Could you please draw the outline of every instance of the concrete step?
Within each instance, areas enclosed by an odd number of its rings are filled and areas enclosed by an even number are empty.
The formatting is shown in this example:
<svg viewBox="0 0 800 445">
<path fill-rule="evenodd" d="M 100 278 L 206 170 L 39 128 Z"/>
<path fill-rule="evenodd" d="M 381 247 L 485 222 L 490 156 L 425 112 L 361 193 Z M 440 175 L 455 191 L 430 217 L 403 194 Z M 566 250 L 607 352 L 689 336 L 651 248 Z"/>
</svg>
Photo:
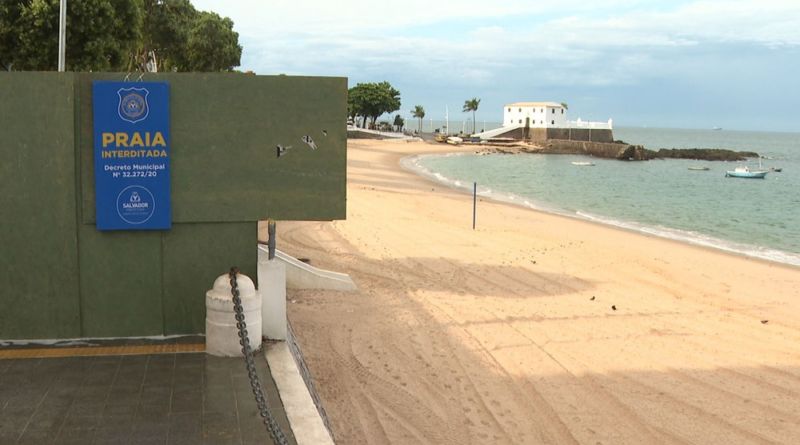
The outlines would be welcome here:
<svg viewBox="0 0 800 445">
<path fill-rule="evenodd" d="M 289 289 L 322 289 L 346 291 L 352 291 L 357 289 L 355 284 L 348 274 L 341 273 L 320 269 L 299 260 L 281 251 L 276 249 L 275 259 L 280 261 L 286 265 L 286 287 Z M 268 260 L 268 252 L 267 247 L 263 245 L 258 245 L 258 258 L 259 262 Z"/>
</svg>

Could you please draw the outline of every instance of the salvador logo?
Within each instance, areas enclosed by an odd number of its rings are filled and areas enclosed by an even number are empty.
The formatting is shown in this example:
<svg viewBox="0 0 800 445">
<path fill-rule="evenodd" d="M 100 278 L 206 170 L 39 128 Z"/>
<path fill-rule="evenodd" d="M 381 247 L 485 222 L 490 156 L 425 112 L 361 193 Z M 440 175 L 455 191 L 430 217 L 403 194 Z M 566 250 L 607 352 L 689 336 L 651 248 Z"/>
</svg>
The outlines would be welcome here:
<svg viewBox="0 0 800 445">
<path fill-rule="evenodd" d="M 149 113 L 149 109 L 147 101 L 147 97 L 149 93 L 148 89 L 131 87 L 118 90 L 120 100 L 118 108 L 118 112 L 121 119 L 132 123 L 136 123 L 145 119 Z"/>
</svg>

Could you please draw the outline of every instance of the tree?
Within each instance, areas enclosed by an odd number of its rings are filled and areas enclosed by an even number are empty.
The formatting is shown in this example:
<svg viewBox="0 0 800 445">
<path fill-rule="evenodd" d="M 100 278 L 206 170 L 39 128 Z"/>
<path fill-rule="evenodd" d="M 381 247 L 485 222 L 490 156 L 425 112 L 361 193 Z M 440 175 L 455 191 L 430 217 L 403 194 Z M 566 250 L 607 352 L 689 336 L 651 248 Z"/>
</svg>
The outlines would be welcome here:
<svg viewBox="0 0 800 445">
<path fill-rule="evenodd" d="M 92 70 L 103 71 L 122 70 L 127 64 L 129 55 L 135 48 L 141 37 L 142 13 L 141 0 L 118 2 L 110 0 L 84 0 L 68 2 L 67 20 L 68 26 L 66 45 L 66 65 L 69 70 Z M 59 0 L 5 0 L 5 7 L 20 14 L 9 17 L 16 22 L 8 24 L 16 33 L 16 43 L 7 54 L 1 56 L 6 64 L 13 63 L 14 69 L 29 70 L 53 70 L 57 68 L 58 54 Z M 5 22 L 1 28 L 6 28 Z"/>
<path fill-rule="evenodd" d="M 189 57 L 188 69 L 192 71 L 228 71 L 240 64 L 242 48 L 238 43 L 238 33 L 233 31 L 233 21 L 228 18 L 221 18 L 218 14 L 207 12 L 201 12 L 190 33 L 187 46 Z"/>
<path fill-rule="evenodd" d="M 564 102 L 562 102 L 560 103 L 562 107 L 566 110 L 568 110 L 568 104 Z"/>
<path fill-rule="evenodd" d="M 348 122 L 352 120 L 353 124 L 357 126 L 358 111 L 356 108 L 355 104 L 352 103 L 350 99 L 350 95 L 352 88 L 348 92 L 348 99 L 347 108 Z"/>
<path fill-rule="evenodd" d="M 402 132 L 404 125 L 404 119 L 398 114 L 396 114 L 394 120 L 393 125 L 396 127 L 398 132 Z"/>
<path fill-rule="evenodd" d="M 475 132 L 476 125 L 475 122 L 475 113 L 478 109 L 480 101 L 481 100 L 477 98 L 473 98 L 470 100 L 466 100 L 463 107 L 463 112 L 473 112 L 473 135 Z"/>
<path fill-rule="evenodd" d="M 158 61 L 162 71 L 227 71 L 240 64 L 241 48 L 231 20 L 211 13 L 197 11 L 188 0 L 74 0 L 67 3 L 66 68 L 73 71 L 129 71 L 144 70 L 151 55 Z M 58 55 L 59 0 L 0 0 L 0 63 L 4 69 L 37 70 L 56 70 Z"/>
<path fill-rule="evenodd" d="M 415 118 L 419 119 L 418 124 L 418 131 L 421 132 L 422 120 L 425 116 L 425 112 L 424 108 L 420 105 L 415 105 L 414 110 L 412 110 L 412 116 Z"/>
<path fill-rule="evenodd" d="M 348 110 L 356 116 L 363 116 L 365 123 L 368 117 L 373 128 L 378 117 L 386 113 L 391 113 L 399 109 L 401 104 L 400 99 L 400 92 L 391 86 L 389 82 L 384 81 L 379 83 L 360 83 L 348 90 Z"/>
<path fill-rule="evenodd" d="M 198 12 L 188 0 L 144 0 L 144 11 L 147 19 L 143 26 L 143 33 L 142 46 L 137 57 L 140 64 L 148 57 L 150 50 L 156 55 L 159 71 L 189 71 L 188 43 L 189 36 L 194 24 L 198 17 Z"/>
<path fill-rule="evenodd" d="M 20 2 L 0 1 L 0 68 L 10 71 L 16 62 L 15 54 L 18 50 L 19 41 L 18 36 L 23 32 L 20 28 L 20 17 L 22 13 L 22 6 Z"/>
</svg>

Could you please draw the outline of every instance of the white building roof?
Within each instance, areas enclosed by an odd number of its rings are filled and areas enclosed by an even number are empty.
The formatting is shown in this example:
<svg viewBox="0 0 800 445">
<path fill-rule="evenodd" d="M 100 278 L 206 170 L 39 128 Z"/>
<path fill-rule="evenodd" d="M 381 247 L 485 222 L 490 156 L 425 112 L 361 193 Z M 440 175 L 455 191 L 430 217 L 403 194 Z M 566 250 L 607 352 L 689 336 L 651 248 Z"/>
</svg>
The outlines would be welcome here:
<svg viewBox="0 0 800 445">
<path fill-rule="evenodd" d="M 505 107 L 553 107 L 564 108 L 560 103 L 552 102 L 516 102 L 514 103 L 506 104 Z"/>
</svg>

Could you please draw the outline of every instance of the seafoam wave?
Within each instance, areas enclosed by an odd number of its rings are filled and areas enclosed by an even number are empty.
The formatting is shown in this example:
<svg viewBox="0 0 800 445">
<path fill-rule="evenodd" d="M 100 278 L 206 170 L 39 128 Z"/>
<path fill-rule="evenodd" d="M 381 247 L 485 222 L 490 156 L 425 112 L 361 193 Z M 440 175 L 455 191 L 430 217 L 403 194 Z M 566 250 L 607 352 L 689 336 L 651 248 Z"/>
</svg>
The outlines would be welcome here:
<svg viewBox="0 0 800 445">
<path fill-rule="evenodd" d="M 420 164 L 424 158 L 437 157 L 442 157 L 459 156 L 463 153 L 449 153 L 451 154 L 435 155 L 418 155 L 406 157 L 401 159 L 400 164 L 403 168 L 424 177 L 435 181 L 452 188 L 465 189 L 468 188 L 459 181 L 451 179 L 437 172 L 432 171 Z"/>
<path fill-rule="evenodd" d="M 595 215 L 585 212 L 579 211 L 575 213 L 579 218 L 608 225 L 690 244 L 712 248 L 732 253 L 793 265 L 800 266 L 800 255 L 790 253 L 768 248 L 723 240 L 697 232 L 656 226 L 652 226 Z"/>
<path fill-rule="evenodd" d="M 583 211 L 569 211 L 534 201 L 529 197 L 503 192 L 493 192 L 488 188 L 478 186 L 478 196 L 505 203 L 548 213 L 590 221 L 641 233 L 695 245 L 717 249 L 727 252 L 796 266 L 800 266 L 800 255 L 769 248 L 724 240 L 697 232 L 650 225 L 593 214 Z M 456 153 L 444 155 L 420 155 L 408 157 L 401 160 L 401 166 L 410 171 L 454 189 L 472 194 L 472 184 L 465 184 L 461 181 L 450 178 L 438 172 L 434 172 L 421 164 L 425 158 L 457 156 L 469 155 L 469 153 Z"/>
<path fill-rule="evenodd" d="M 473 188 L 473 184 L 450 178 L 438 172 L 433 171 L 421 164 L 426 159 L 459 156 L 471 156 L 471 153 L 449 153 L 447 154 L 439 154 L 417 155 L 411 156 L 401 159 L 400 164 L 402 168 L 457 190 L 472 194 Z M 478 185 L 477 190 L 477 195 L 483 197 L 496 201 L 554 214 L 565 216 L 574 216 L 574 214 L 547 204 L 535 201 L 529 197 L 507 192 L 497 192 L 488 187 Z"/>
</svg>

